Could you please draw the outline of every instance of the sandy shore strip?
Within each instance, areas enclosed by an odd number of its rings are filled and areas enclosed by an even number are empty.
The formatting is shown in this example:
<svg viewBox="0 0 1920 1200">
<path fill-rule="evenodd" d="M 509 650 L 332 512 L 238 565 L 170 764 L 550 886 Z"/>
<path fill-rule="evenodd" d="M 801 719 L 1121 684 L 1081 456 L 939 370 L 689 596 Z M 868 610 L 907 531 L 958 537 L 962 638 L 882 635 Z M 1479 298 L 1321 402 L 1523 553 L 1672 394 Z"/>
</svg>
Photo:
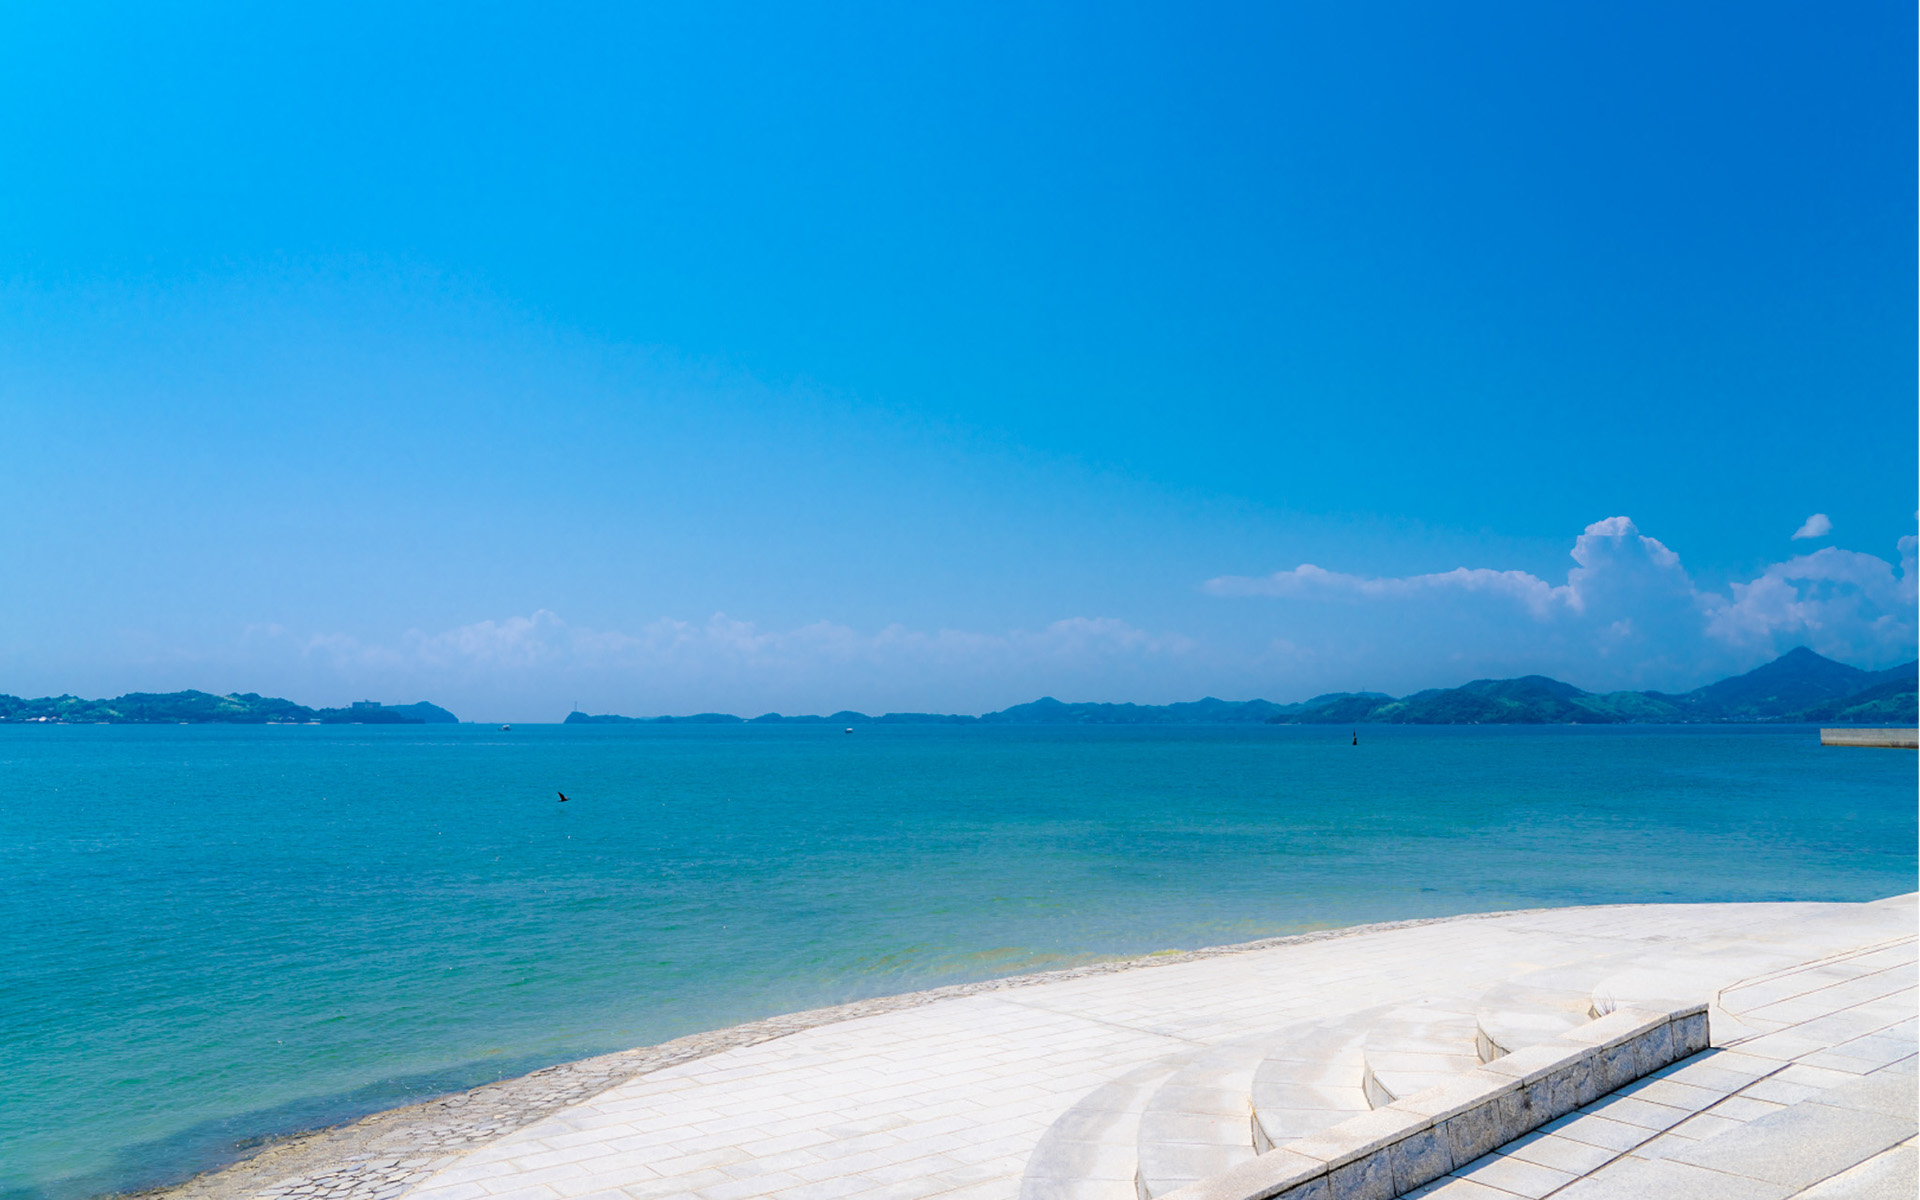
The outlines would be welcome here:
<svg viewBox="0 0 1920 1200">
<path fill-rule="evenodd" d="M 826 1025 L 981 994 L 1393 930 L 1466 921 L 1498 919 L 1553 910 L 1527 909 L 1362 924 L 1185 951 L 1174 951 L 887 996 L 779 1016 L 544 1068 L 521 1076 L 370 1115 L 347 1124 L 290 1135 L 264 1144 L 245 1158 L 175 1185 L 129 1194 L 139 1200 L 240 1200 L 270 1192 L 342 1200 L 390 1200 L 467 1152 L 635 1077 L 690 1061 Z"/>
</svg>

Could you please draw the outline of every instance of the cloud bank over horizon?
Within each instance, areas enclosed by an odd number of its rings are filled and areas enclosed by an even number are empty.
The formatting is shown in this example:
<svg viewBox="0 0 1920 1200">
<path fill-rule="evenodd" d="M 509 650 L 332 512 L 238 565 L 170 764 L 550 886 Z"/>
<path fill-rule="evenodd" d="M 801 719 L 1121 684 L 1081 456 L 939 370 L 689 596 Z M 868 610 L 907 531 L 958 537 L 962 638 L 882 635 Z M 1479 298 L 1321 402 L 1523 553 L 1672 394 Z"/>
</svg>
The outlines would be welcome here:
<svg viewBox="0 0 1920 1200">
<path fill-rule="evenodd" d="M 701 623 L 661 617 L 630 632 L 585 627 L 547 609 L 532 614 L 479 621 L 434 634 L 413 630 L 392 643 L 371 642 L 339 633 L 299 637 L 275 626 L 250 630 L 249 641 L 297 673 L 325 680 L 357 680 L 395 695 L 436 691 L 517 719 L 558 719 L 571 706 L 643 716 L 701 711 L 819 713 L 851 708 L 873 711 L 980 711 L 1002 694 L 1030 698 L 1047 688 L 1158 690 L 1163 670 L 1193 664 L 1197 642 L 1177 633 L 1155 633 L 1111 617 L 1070 617 L 1036 629 L 990 633 L 955 629 L 915 630 L 896 623 L 870 633 L 825 619 L 782 631 L 717 613 Z M 528 711 L 529 700 L 554 711 L 543 716 Z"/>
<path fill-rule="evenodd" d="M 1913 658 L 1916 639 L 1915 536 L 1900 538 L 1897 564 L 1870 554 L 1829 547 L 1769 565 L 1757 576 L 1721 592 L 1698 587 L 1675 552 L 1622 515 L 1591 523 L 1575 541 L 1565 582 L 1556 584 L 1524 571 L 1469 568 L 1400 577 L 1364 577 L 1305 564 L 1260 577 L 1224 576 L 1207 581 L 1202 590 L 1216 597 L 1263 597 L 1292 602 L 1287 617 L 1310 625 L 1303 610 L 1338 608 L 1365 614 L 1367 643 L 1444 644 L 1443 657 L 1493 673 L 1556 673 L 1588 688 L 1679 688 L 1750 668 L 1798 645 L 1858 665 L 1882 667 Z M 1285 636 L 1274 643 L 1276 653 L 1308 656 L 1328 652 Z"/>
<path fill-rule="evenodd" d="M 1333 690 L 1409 691 L 1482 677 L 1542 672 L 1593 690 L 1636 688 L 1681 690 L 1753 667 L 1799 644 L 1853 665 L 1879 668 L 1912 658 L 1916 636 L 1915 537 L 1901 539 L 1898 562 L 1832 546 L 1789 558 L 1721 591 L 1698 586 L 1676 552 L 1619 516 L 1592 523 L 1575 540 L 1565 581 L 1555 583 L 1525 571 L 1475 568 L 1402 576 L 1361 576 L 1306 564 L 1260 577 L 1220 576 L 1200 585 L 1208 608 L 1229 597 L 1273 604 L 1251 633 L 1159 631 L 1114 616 L 1071 616 L 1028 630 L 915 629 L 899 622 L 869 632 L 827 619 L 779 630 L 719 613 L 701 622 L 661 617 L 627 630 L 590 627 L 547 609 L 380 641 L 339 633 L 297 634 L 275 626 L 255 626 L 243 640 L 245 654 L 291 685 L 335 693 L 351 687 L 392 700 L 430 698 L 478 719 L 554 719 L 573 706 L 638 715 L 697 712 L 984 711 L 1051 693 L 1065 699 L 1162 702 L 1211 694 L 1290 701 Z"/>
<path fill-rule="evenodd" d="M 1399 694 L 1486 677 L 1547 674 L 1590 690 L 1683 690 L 1755 667 L 1800 644 L 1856 667 L 1881 668 L 1913 659 L 1918 635 L 1915 536 L 1900 538 L 1895 560 L 1831 545 L 1783 559 L 1718 587 L 1699 584 L 1676 552 L 1623 515 L 1591 523 L 1572 543 L 1567 573 L 1557 581 L 1526 570 L 1473 567 L 1404 575 L 1362 575 L 1307 563 L 1259 576 L 1223 575 L 1192 585 L 1170 580 L 1159 607 L 1109 596 L 1115 607 L 997 629 L 905 620 L 870 626 L 842 617 L 793 623 L 714 613 L 703 621 L 651 615 L 632 622 L 577 620 L 556 607 L 389 635 L 261 622 L 211 642 L 155 633 L 96 642 L 91 663 L 69 663 L 49 689 L 106 695 L 139 690 L 259 691 L 313 704 L 428 699 L 476 720 L 556 721 L 573 707 L 638 716 L 723 711 L 740 715 L 900 711 L 983 712 L 1049 695 L 1065 700 L 1163 703 L 1209 696 L 1289 702 L 1332 691 L 1369 690 Z M 8 691 L 30 689 L 17 664 Z"/>
</svg>

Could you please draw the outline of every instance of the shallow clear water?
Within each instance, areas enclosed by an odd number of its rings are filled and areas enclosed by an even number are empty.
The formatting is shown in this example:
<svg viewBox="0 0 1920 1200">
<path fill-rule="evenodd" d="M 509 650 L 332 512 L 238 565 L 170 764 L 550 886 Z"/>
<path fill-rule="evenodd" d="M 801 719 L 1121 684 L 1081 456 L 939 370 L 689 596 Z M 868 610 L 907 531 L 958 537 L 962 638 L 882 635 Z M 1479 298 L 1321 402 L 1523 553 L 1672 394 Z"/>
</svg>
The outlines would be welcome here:
<svg viewBox="0 0 1920 1200">
<path fill-rule="evenodd" d="M 245 1139 L 305 1128 L 560 1061 L 815 1005 L 1117 955 L 1228 942 L 1327 925 L 1515 907 L 1633 901 L 1868 899 L 1916 887 L 1916 758 L 1908 752 L 1822 749 L 1812 729 L 1373 728 L 1352 748 L 1346 728 L 1253 728 L 791 727 L 158 727 L 0 727 L 0 1196 L 60 1198 L 162 1182 L 223 1161 Z"/>
</svg>

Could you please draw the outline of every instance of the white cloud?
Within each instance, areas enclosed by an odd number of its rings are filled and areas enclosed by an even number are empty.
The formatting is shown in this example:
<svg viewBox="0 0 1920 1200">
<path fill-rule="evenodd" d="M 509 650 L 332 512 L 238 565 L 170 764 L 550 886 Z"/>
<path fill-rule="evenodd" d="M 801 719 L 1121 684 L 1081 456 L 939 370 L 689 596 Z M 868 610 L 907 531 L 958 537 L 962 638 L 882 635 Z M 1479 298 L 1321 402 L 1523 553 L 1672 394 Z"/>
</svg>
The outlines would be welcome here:
<svg viewBox="0 0 1920 1200">
<path fill-rule="evenodd" d="M 1915 537 L 1901 538 L 1899 567 L 1875 556 L 1829 547 L 1770 566 L 1753 581 L 1732 584 L 1730 601 L 1714 596 L 1708 610 L 1707 634 L 1732 646 L 1772 648 L 1785 643 L 1804 643 L 1829 656 L 1847 659 L 1883 659 L 1889 652 L 1911 658 L 1915 641 Z"/>
<path fill-rule="evenodd" d="M 1202 589 L 1216 596 L 1300 596 L 1345 594 L 1369 599 L 1410 597 L 1425 593 L 1445 591 L 1474 592 L 1508 596 L 1537 612 L 1566 601 L 1567 588 L 1556 589 L 1527 572 L 1461 568 L 1442 573 L 1392 578 L 1371 578 L 1331 571 L 1309 563 L 1261 577 L 1226 576 L 1207 581 Z"/>
<path fill-rule="evenodd" d="M 1622 515 L 1591 524 L 1570 551 L 1575 564 L 1559 585 L 1524 571 L 1471 568 L 1400 577 L 1362 577 L 1307 564 L 1261 577 L 1224 576 L 1205 582 L 1203 590 L 1215 596 L 1265 596 L 1289 600 L 1285 638 L 1295 658 L 1316 648 L 1301 632 L 1327 626 L 1326 618 L 1301 607 L 1369 605 L 1366 619 L 1338 631 L 1355 645 L 1354 661 L 1400 654 L 1444 671 L 1451 662 L 1474 672 L 1564 671 L 1589 686 L 1690 686 L 1714 675 L 1744 669 L 1800 643 L 1844 661 L 1880 665 L 1912 656 L 1916 636 L 1914 538 L 1902 539 L 1899 566 L 1872 555 L 1829 548 L 1770 566 L 1752 581 L 1731 584 L 1728 595 L 1696 587 L 1677 554 Z"/>
<path fill-rule="evenodd" d="M 1543 673 L 1598 690 L 1629 687 L 1683 690 L 1752 667 L 1798 644 L 1858 666 L 1885 666 L 1912 658 L 1916 639 L 1915 538 L 1902 539 L 1896 561 L 1829 546 L 1767 567 L 1748 579 L 1716 588 L 1696 583 L 1675 551 L 1620 516 L 1590 524 L 1574 541 L 1563 578 L 1482 566 L 1400 576 L 1369 576 L 1305 564 L 1259 577 L 1223 576 L 1202 585 L 1209 596 L 1260 598 L 1259 606 L 1206 602 L 1179 619 L 1202 637 L 1157 631 L 1117 617 L 1071 617 L 1040 626 L 996 631 L 890 625 L 865 630 L 826 620 L 774 629 L 718 613 L 702 622 L 660 618 L 620 628 L 577 623 L 547 609 L 388 638 L 308 636 L 264 624 L 249 631 L 243 655 L 249 687 L 319 704 L 355 699 L 434 700 L 469 718 L 555 720 L 572 706 L 637 715 L 698 712 L 984 711 L 1050 694 L 1065 699 L 1161 702 L 1213 695 L 1293 700 L 1332 690 L 1410 691 L 1483 677 Z M 168 659 L 165 691 L 179 667 Z"/>
<path fill-rule="evenodd" d="M 1538 619 L 1548 619 L 1558 614 L 1583 613 L 1622 590 L 1622 580 L 1632 580 L 1629 588 L 1678 594 L 1692 590 L 1676 554 L 1657 540 L 1640 534 L 1629 518 L 1615 517 L 1591 524 L 1576 541 L 1571 553 L 1577 565 L 1559 587 L 1525 571 L 1462 567 L 1445 572 L 1402 577 L 1369 578 L 1329 571 L 1309 563 L 1261 577 L 1224 576 L 1207 581 L 1202 590 L 1218 596 L 1298 596 L 1344 594 L 1372 599 L 1410 598 L 1447 592 L 1509 599 Z"/>
<path fill-rule="evenodd" d="M 1832 522 L 1825 513 L 1815 513 L 1808 517 L 1795 533 L 1791 536 L 1793 540 L 1822 538 L 1826 536 L 1832 531 Z"/>
</svg>

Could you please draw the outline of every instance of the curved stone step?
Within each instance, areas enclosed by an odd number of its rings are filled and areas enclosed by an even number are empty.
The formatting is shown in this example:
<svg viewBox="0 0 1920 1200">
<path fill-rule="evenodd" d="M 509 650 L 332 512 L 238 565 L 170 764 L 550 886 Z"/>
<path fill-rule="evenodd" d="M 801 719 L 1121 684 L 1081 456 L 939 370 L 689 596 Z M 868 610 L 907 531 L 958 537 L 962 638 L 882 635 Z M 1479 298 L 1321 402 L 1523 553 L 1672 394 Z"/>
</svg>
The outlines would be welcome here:
<svg viewBox="0 0 1920 1200">
<path fill-rule="evenodd" d="M 1612 958 L 1540 969 L 1498 984 L 1482 994 L 1476 1002 L 1477 1050 L 1484 1062 L 1554 1039 L 1561 1034 L 1596 1017 L 1592 994 L 1595 986 L 1618 968 Z"/>
<path fill-rule="evenodd" d="M 1729 1017 L 1729 1011 L 1718 1009 L 1721 989 L 1732 990 L 1772 976 L 1810 970 L 1845 974 L 1851 961 L 1883 952 L 1911 941 L 1915 898 L 1912 894 L 1858 907 L 1860 915 L 1872 919 L 1847 922 L 1848 912 L 1810 912 L 1731 935 L 1689 939 L 1625 961 L 1592 989 L 1593 1005 L 1598 1013 L 1649 1003 L 1715 1003 L 1715 1021 Z M 1835 926 L 1859 938 L 1850 946 L 1835 949 Z M 1732 1011 L 1749 1011 L 1746 1005 L 1736 1001 L 1728 1006 Z M 1717 1033 L 1714 1044 L 1725 1044 Z"/>
<path fill-rule="evenodd" d="M 1050 1126 L 1028 1158 L 1021 1180 L 1019 1200 L 1137 1200 L 1138 1139 L 1141 1115 L 1154 1091 L 1201 1050 L 1196 1049 L 1146 1064 L 1088 1093 Z"/>
<path fill-rule="evenodd" d="M 1255 1157 L 1250 1095 L 1255 1074 L 1274 1044 L 1287 1038 L 1286 1031 L 1273 1031 L 1241 1038 L 1199 1052 L 1156 1088 L 1141 1112 L 1137 1145 L 1137 1189 L 1140 1200 L 1147 1200 L 1225 1170 Z"/>
<path fill-rule="evenodd" d="M 1641 958 L 1602 979 L 1593 989 L 1595 1011 L 1607 1012 L 1617 1007 L 1693 1003 L 1708 1003 L 1713 1045 L 1727 1047 L 1777 1030 L 1784 1022 L 1769 1015 L 1769 1004 L 1880 971 L 1890 961 L 1911 964 L 1915 935 L 1907 933 L 1797 962 L 1790 959 L 1800 949 L 1784 937 L 1770 946 L 1707 946 L 1688 956 L 1670 952 Z"/>
<path fill-rule="evenodd" d="M 1730 1046 L 1771 1031 L 1767 1024 L 1742 1020 L 1720 1006 L 1720 991 L 1732 980 L 1766 978 L 1779 971 L 1790 971 L 1798 967 L 1790 947 L 1771 945 L 1695 944 L 1668 948 L 1624 962 L 1594 985 L 1591 996 L 1595 1012 L 1605 1014 L 1618 1008 L 1657 1004 L 1709 1003 L 1713 1045 Z"/>
<path fill-rule="evenodd" d="M 1588 1166 L 1601 1164 L 1660 1135 L 1655 1102 L 1634 1100 L 1643 1110 L 1629 1116 L 1622 1107 L 1575 1115 L 1592 1102 L 1706 1048 L 1705 1006 L 1695 1005 L 1666 1014 L 1624 1009 L 1574 1029 L 1561 1038 L 1465 1072 L 1431 1088 L 1354 1117 L 1286 1149 L 1262 1155 L 1162 1200 L 1385 1200 L 1404 1195 L 1508 1194 L 1480 1178 L 1492 1151 L 1566 1117 L 1576 1124 L 1591 1117 L 1593 1142 L 1571 1138 L 1576 1156 L 1598 1153 Z M 1497 1181 L 1539 1196 L 1572 1175 L 1517 1161 Z M 1911 1111 L 1911 1092 L 1903 1096 L 1877 1095 L 1863 1099 L 1889 1109 Z M 1616 1194 L 1666 1195 L 1657 1185 Z M 1684 1120 L 1687 1111 L 1676 1107 L 1669 1110 Z M 1911 1137 L 1911 1123 L 1895 1135 Z"/>
<path fill-rule="evenodd" d="M 1365 1070 L 1363 1043 L 1368 1028 L 1386 1010 L 1385 1006 L 1303 1029 L 1272 1048 L 1255 1072 L 1252 1089 L 1254 1148 L 1263 1153 L 1327 1129 L 1371 1108 L 1362 1083 Z"/>
<path fill-rule="evenodd" d="M 1456 997 L 1431 999 L 1390 1009 L 1370 1026 L 1363 1041 L 1364 1070 L 1361 1083 L 1373 1108 L 1383 1107 L 1394 1100 L 1450 1081 L 1457 1076 L 1483 1064 L 1479 1051 L 1479 1025 L 1474 1004 Z"/>
</svg>

